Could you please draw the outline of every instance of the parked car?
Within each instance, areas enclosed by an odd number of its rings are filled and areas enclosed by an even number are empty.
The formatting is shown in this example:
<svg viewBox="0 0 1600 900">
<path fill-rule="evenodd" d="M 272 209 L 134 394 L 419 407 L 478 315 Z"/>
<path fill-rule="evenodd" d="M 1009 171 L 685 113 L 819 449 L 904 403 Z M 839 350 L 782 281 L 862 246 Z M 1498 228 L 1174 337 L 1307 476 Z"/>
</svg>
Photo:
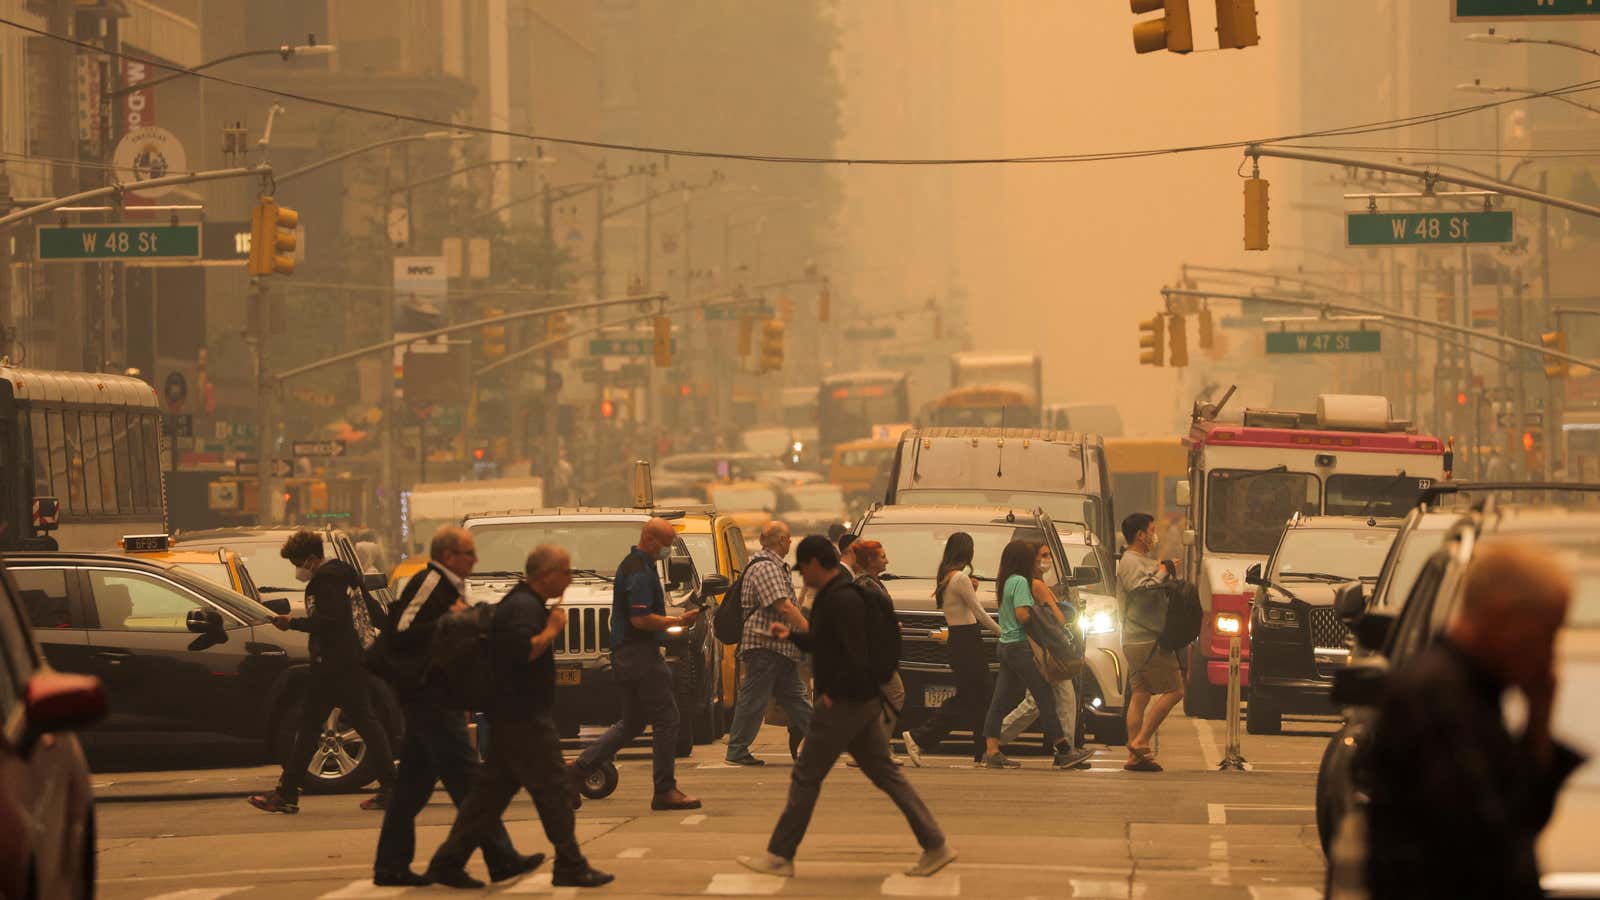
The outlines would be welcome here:
<svg viewBox="0 0 1600 900">
<path fill-rule="evenodd" d="M 743 570 L 749 559 L 749 551 L 741 529 L 734 518 L 704 508 L 687 510 L 684 515 L 671 520 L 693 559 L 697 572 L 719 574 L 731 585 Z M 694 730 L 696 743 L 709 743 L 726 732 L 737 699 L 738 667 L 736 650 L 714 641 L 713 656 L 705 660 L 705 664 L 717 667 L 717 679 L 714 692 L 719 699 L 720 709 L 697 709 L 686 717 Z M 663 500 L 661 506 L 671 506 Z M 715 600 L 720 605 L 722 595 Z"/>
<path fill-rule="evenodd" d="M 304 586 L 295 581 L 293 565 L 281 557 L 281 546 L 296 529 L 283 527 L 236 527 L 174 534 L 172 540 L 178 550 L 230 550 L 239 555 L 255 584 L 261 601 L 270 608 L 298 614 L 303 612 Z M 391 602 L 387 578 L 381 573 L 367 571 L 352 539 L 342 530 L 327 526 L 310 526 L 323 538 L 325 550 L 366 575 L 366 587 L 386 610 Z"/>
<path fill-rule="evenodd" d="M 4 567 L 0 565 L 0 896 L 35 898 L 91 898 L 95 893 L 96 837 L 90 768 L 74 732 L 99 720 L 107 710 L 106 694 L 98 678 L 59 672 L 46 662 L 24 614 L 18 590 Z"/>
<path fill-rule="evenodd" d="M 1350 655 L 1347 626 L 1339 619 L 1334 604 L 1336 588 L 1350 582 L 1375 583 L 1401 523 L 1397 520 L 1344 516 L 1295 516 L 1289 520 L 1263 572 L 1259 563 L 1246 569 L 1246 583 L 1255 586 L 1248 637 L 1252 670 L 1246 729 L 1253 734 L 1280 734 L 1283 714 L 1333 715 L 1336 711 L 1329 698 L 1334 673 L 1346 664 Z"/>
<path fill-rule="evenodd" d="M 153 561 L 177 564 L 185 570 L 259 602 L 262 599 L 242 559 L 236 552 L 226 549 L 173 549 L 168 534 L 127 536 L 122 540 L 122 553 Z"/>
<path fill-rule="evenodd" d="M 272 609 L 185 570 L 181 565 L 116 554 L 20 551 L 3 557 L 47 659 L 56 670 L 100 677 L 113 706 L 109 717 L 81 737 L 90 752 L 114 754 L 134 735 L 182 746 L 219 736 L 256 740 L 272 759 L 286 760 L 292 747 L 309 656 L 306 633 L 279 630 L 271 624 Z M 363 742 L 334 709 L 323 726 L 331 746 L 310 761 L 308 791 L 358 790 L 374 779 Z M 398 704 L 388 686 L 369 678 L 379 717 L 397 740 L 403 726 Z"/>
</svg>

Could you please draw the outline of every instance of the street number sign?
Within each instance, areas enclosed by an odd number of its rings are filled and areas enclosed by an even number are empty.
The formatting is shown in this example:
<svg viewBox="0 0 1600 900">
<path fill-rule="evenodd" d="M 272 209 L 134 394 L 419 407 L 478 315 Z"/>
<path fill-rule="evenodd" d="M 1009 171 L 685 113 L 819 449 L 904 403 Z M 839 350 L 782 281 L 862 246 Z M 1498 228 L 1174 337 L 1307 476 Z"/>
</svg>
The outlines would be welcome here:
<svg viewBox="0 0 1600 900">
<path fill-rule="evenodd" d="M 91 261 L 125 259 L 197 259 L 201 257 L 201 229 L 199 225 L 162 225 L 117 224 L 105 225 L 41 226 L 37 229 L 38 259 L 49 261 Z"/>
<path fill-rule="evenodd" d="M 344 457 L 347 444 L 342 440 L 325 440 L 323 441 L 292 441 L 291 450 L 292 455 L 296 457 L 307 456 Z"/>
<path fill-rule="evenodd" d="M 1433 245 L 1509 243 L 1513 240 L 1513 214 L 1509 211 L 1482 211 L 1478 212 L 1376 213 L 1347 213 L 1347 246 Z"/>
<path fill-rule="evenodd" d="M 1595 6 L 1593 0 L 1452 0 L 1452 21 L 1476 21 L 1555 18 L 1585 18 L 1600 17 L 1600 9 Z"/>
<path fill-rule="evenodd" d="M 1300 332 L 1267 332 L 1266 337 L 1266 354 L 1374 353 L 1381 352 L 1381 333 L 1374 331 L 1358 331 Z"/>
</svg>

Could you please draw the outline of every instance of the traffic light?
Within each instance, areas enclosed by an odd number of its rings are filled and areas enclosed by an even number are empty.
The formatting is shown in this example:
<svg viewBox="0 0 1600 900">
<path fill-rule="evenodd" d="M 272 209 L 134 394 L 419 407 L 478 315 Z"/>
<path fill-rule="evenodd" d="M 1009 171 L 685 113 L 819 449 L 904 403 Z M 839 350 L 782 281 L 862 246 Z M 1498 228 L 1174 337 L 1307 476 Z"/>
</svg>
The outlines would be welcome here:
<svg viewBox="0 0 1600 900">
<path fill-rule="evenodd" d="M 1255 0 L 1216 0 L 1217 24 L 1216 28 L 1219 41 L 1219 49 L 1242 48 L 1259 44 L 1259 34 L 1257 29 Z"/>
<path fill-rule="evenodd" d="M 1197 315 L 1198 327 L 1198 344 L 1201 349 L 1210 350 L 1214 348 L 1214 326 L 1211 310 L 1202 308 Z"/>
<path fill-rule="evenodd" d="M 250 253 L 247 272 L 253 276 L 294 273 L 295 265 L 293 255 L 298 246 L 295 231 L 299 221 L 298 211 L 276 205 L 272 197 L 261 197 L 252 212 Z"/>
<path fill-rule="evenodd" d="M 759 369 L 763 373 L 781 369 L 784 361 L 784 323 L 776 318 L 763 322 L 761 339 Z"/>
<path fill-rule="evenodd" d="M 1141 349 L 1140 360 L 1141 365 L 1163 366 L 1164 316 L 1160 314 L 1139 323 L 1141 335 L 1139 343 Z"/>
<path fill-rule="evenodd" d="M 824 282 L 821 287 L 818 300 L 818 321 L 825 323 L 829 321 L 831 310 L 831 294 L 829 284 Z"/>
<path fill-rule="evenodd" d="M 1188 362 L 1186 323 L 1185 317 L 1181 315 L 1171 315 L 1167 334 L 1169 342 L 1168 364 L 1173 367 L 1186 367 Z"/>
<path fill-rule="evenodd" d="M 670 318 L 664 315 L 657 315 L 654 320 L 654 364 L 660 368 L 666 368 L 672 366 L 672 328 Z"/>
<path fill-rule="evenodd" d="M 1189 0 L 1129 0 L 1132 13 L 1142 14 L 1160 10 L 1164 12 L 1163 17 L 1139 22 L 1133 26 L 1133 39 L 1136 52 L 1142 54 L 1164 49 L 1176 53 L 1188 53 L 1194 50 L 1189 5 Z"/>
<path fill-rule="evenodd" d="M 554 357 L 559 358 L 566 358 L 568 347 L 567 339 L 570 333 L 570 324 L 566 310 L 550 313 L 545 319 L 546 329 L 546 340 L 556 340 L 560 341 L 550 348 Z"/>
<path fill-rule="evenodd" d="M 1244 181 L 1244 250 L 1268 250 L 1268 216 L 1269 202 L 1268 181 L 1257 177 L 1252 177 Z"/>
<path fill-rule="evenodd" d="M 607 398 L 601 401 L 600 408 L 601 417 L 608 420 L 614 417 L 615 413 L 615 405 L 611 399 Z"/>
<path fill-rule="evenodd" d="M 507 349 L 506 339 L 507 333 L 506 325 L 502 322 L 482 326 L 481 330 L 483 358 L 488 359 L 497 359 L 505 356 Z M 486 307 L 483 312 L 486 318 L 500 316 L 505 314 L 503 309 L 495 307 Z"/>
<path fill-rule="evenodd" d="M 1544 348 L 1565 354 L 1569 352 L 1569 342 L 1565 333 L 1559 330 L 1540 334 L 1540 343 Z M 1545 356 L 1544 372 L 1548 378 L 1557 379 L 1566 379 L 1570 373 L 1569 363 L 1565 360 Z"/>
<path fill-rule="evenodd" d="M 749 356 L 753 334 L 753 319 L 748 315 L 741 315 L 738 320 L 738 355 L 742 358 Z"/>
</svg>

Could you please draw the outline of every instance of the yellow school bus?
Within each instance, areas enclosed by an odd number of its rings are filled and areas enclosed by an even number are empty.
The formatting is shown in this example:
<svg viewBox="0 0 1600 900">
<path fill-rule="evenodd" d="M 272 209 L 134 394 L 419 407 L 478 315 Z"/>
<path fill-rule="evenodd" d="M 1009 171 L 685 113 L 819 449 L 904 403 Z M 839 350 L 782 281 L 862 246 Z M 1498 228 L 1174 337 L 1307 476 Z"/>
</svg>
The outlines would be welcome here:
<svg viewBox="0 0 1600 900">
<path fill-rule="evenodd" d="M 1187 476 L 1187 452 L 1179 436 L 1139 438 L 1104 438 L 1104 445 L 1116 515 L 1120 519 L 1136 512 L 1148 512 L 1160 523 L 1162 539 L 1158 551 L 1163 557 L 1176 555 L 1182 550 L 1180 545 L 1184 511 L 1176 502 L 1176 484 Z"/>
</svg>

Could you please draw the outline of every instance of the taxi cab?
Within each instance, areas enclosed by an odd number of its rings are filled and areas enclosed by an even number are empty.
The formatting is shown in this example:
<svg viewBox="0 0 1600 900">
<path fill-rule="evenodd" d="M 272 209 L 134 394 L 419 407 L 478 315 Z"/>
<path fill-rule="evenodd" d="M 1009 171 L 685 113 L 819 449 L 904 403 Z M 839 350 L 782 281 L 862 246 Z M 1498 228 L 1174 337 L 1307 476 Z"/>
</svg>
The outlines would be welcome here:
<svg viewBox="0 0 1600 900">
<path fill-rule="evenodd" d="M 398 599 L 406 583 L 411 577 L 424 569 L 428 567 L 429 557 L 424 554 L 419 553 L 405 558 L 392 568 L 389 574 L 389 588 L 392 597 Z"/>
<path fill-rule="evenodd" d="M 699 570 L 720 574 L 733 583 L 746 565 L 749 555 L 743 531 L 733 515 L 720 515 L 710 507 L 687 507 L 682 517 L 671 520 Z M 718 691 L 721 721 L 716 723 L 715 732 L 719 737 L 732 717 L 738 682 L 736 652 L 728 652 L 727 647 L 720 647 L 720 658 Z"/>
<path fill-rule="evenodd" d="M 119 542 L 123 554 L 154 562 L 174 565 L 207 581 L 246 596 L 259 603 L 262 599 L 241 558 L 236 552 L 226 549 L 202 550 L 174 550 L 167 534 L 125 535 Z"/>
<path fill-rule="evenodd" d="M 865 439 L 841 443 L 835 447 L 829 472 L 830 481 L 839 486 L 848 499 L 870 494 L 877 483 L 882 469 L 892 458 L 899 445 L 897 439 Z M 872 499 L 882 500 L 881 496 Z"/>
</svg>

